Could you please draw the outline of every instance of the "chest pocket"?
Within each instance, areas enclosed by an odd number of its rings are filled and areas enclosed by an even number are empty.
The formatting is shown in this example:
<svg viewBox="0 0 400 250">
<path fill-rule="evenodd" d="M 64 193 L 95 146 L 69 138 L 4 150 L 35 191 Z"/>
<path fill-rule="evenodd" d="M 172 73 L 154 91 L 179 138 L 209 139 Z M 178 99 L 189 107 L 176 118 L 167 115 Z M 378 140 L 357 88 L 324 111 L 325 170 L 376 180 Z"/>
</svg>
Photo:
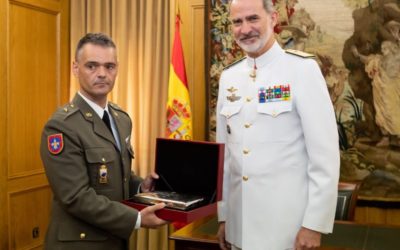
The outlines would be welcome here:
<svg viewBox="0 0 400 250">
<path fill-rule="evenodd" d="M 220 114 L 224 116 L 228 119 L 229 119 L 237 114 L 238 114 L 242 107 L 242 105 L 224 105 L 221 110 L 220 113 Z"/>
<path fill-rule="evenodd" d="M 259 103 L 257 107 L 257 112 L 260 113 L 269 115 L 273 117 L 277 117 L 281 114 L 283 113 L 292 111 L 292 101 L 283 101 L 279 102 L 273 102 L 263 103 Z"/>
<path fill-rule="evenodd" d="M 238 143 L 241 137 L 240 134 L 242 133 L 241 129 L 239 129 L 241 123 L 239 114 L 241 110 L 243 105 L 224 105 L 220 111 L 220 115 L 224 116 L 226 120 L 226 131 L 228 134 L 227 138 L 227 142 L 232 143 Z"/>
<path fill-rule="evenodd" d="M 85 157 L 88 164 L 91 185 L 97 190 L 102 189 L 108 189 L 112 188 L 114 184 L 113 182 L 116 181 L 116 178 L 120 178 L 117 180 L 121 180 L 120 172 L 119 168 L 116 164 L 115 159 L 116 155 L 112 148 L 90 148 L 85 150 Z"/>
<path fill-rule="evenodd" d="M 262 127 L 257 128 L 259 129 L 255 140 L 260 143 L 271 142 L 280 142 L 278 143 L 286 142 L 290 139 L 293 134 L 293 124 L 297 122 L 296 116 L 292 112 L 293 108 L 292 101 L 283 101 L 279 102 L 275 102 L 261 103 L 257 104 L 257 114 L 258 112 L 257 121 L 259 125 L 260 123 Z"/>
</svg>

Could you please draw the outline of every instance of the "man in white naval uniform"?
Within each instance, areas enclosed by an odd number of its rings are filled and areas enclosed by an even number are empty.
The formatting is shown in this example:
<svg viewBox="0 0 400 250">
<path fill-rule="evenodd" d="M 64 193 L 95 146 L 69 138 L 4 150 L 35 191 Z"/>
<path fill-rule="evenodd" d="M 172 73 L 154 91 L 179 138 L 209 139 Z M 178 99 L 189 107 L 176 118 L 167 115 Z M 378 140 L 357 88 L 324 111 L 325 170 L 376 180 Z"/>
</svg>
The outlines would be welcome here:
<svg viewBox="0 0 400 250">
<path fill-rule="evenodd" d="M 230 16 L 232 23 L 232 30 L 235 40 L 246 53 L 248 57 L 224 69 L 220 79 L 217 112 L 217 141 L 226 144 L 223 190 L 223 199 L 218 205 L 218 219 L 220 223 L 218 234 L 221 249 L 265 250 L 314 249 L 320 246 L 321 233 L 331 233 L 333 226 L 336 204 L 340 161 L 336 120 L 325 82 L 317 63 L 299 52 L 292 55 L 281 49 L 274 37 L 273 29 L 278 19 L 271 0 L 233 0 L 230 7 Z"/>
</svg>

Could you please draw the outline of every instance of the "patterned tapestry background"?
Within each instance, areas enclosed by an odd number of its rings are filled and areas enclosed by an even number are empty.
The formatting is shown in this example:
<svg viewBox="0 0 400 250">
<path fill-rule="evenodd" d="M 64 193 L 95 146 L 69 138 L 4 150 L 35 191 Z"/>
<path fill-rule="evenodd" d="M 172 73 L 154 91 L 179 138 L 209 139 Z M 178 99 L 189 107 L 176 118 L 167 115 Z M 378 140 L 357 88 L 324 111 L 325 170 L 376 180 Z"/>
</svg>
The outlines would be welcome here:
<svg viewBox="0 0 400 250">
<path fill-rule="evenodd" d="M 379 201 L 400 201 L 400 0 L 275 0 L 275 6 L 280 15 L 278 24 L 275 30 L 278 42 L 285 48 L 292 48 L 315 54 L 327 83 L 332 102 L 335 108 L 341 149 L 341 180 L 354 181 L 362 181 L 359 199 Z M 228 14 L 228 0 L 209 0 L 210 55 L 208 84 L 209 92 L 209 139 L 215 141 L 215 112 L 218 90 L 218 79 L 224 67 L 243 57 L 242 51 L 235 43 L 230 33 Z"/>
</svg>

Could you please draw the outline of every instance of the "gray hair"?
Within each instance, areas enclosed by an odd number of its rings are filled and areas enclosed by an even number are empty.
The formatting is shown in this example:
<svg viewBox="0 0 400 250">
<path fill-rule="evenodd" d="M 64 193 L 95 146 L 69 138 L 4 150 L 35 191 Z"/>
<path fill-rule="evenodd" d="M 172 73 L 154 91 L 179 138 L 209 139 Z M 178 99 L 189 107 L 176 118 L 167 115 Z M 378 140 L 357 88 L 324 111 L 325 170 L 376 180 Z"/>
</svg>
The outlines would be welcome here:
<svg viewBox="0 0 400 250">
<path fill-rule="evenodd" d="M 272 0 L 262 0 L 263 7 L 268 14 L 269 12 L 269 14 L 275 11 L 275 8 Z M 235 0 L 230 0 L 229 5 L 230 7 L 230 4 Z M 230 11 L 230 8 L 229 9 Z"/>
<path fill-rule="evenodd" d="M 78 55 L 80 51 L 84 45 L 90 43 L 90 44 L 99 45 L 105 47 L 110 47 L 116 49 L 116 47 L 114 43 L 110 37 L 102 33 L 88 33 L 80 39 L 77 45 L 75 55 L 75 60 L 77 60 Z"/>
<path fill-rule="evenodd" d="M 271 13 L 275 11 L 274 5 L 272 0 L 262 0 L 264 9 L 265 9 L 267 13 Z"/>
</svg>

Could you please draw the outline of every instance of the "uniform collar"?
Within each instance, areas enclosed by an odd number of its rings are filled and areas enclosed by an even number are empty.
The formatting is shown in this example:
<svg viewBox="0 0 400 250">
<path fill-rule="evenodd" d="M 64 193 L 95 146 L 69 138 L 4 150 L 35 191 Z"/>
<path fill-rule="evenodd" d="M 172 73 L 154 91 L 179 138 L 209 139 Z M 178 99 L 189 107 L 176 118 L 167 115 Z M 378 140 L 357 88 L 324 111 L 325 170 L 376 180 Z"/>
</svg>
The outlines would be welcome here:
<svg viewBox="0 0 400 250">
<path fill-rule="evenodd" d="M 108 105 L 108 100 L 104 109 L 102 107 L 90 100 L 78 91 L 78 93 L 87 103 L 98 115 L 101 119 L 103 117 L 104 113 L 104 111 L 107 111 L 109 114 Z"/>
<path fill-rule="evenodd" d="M 280 46 L 277 41 L 275 41 L 272 47 L 263 54 L 258 57 L 254 60 L 254 58 L 248 57 L 246 57 L 246 62 L 248 67 L 253 68 L 254 66 L 254 61 L 256 64 L 257 68 L 260 68 L 265 66 L 274 61 L 279 56 L 285 53 L 283 49 Z"/>
</svg>

